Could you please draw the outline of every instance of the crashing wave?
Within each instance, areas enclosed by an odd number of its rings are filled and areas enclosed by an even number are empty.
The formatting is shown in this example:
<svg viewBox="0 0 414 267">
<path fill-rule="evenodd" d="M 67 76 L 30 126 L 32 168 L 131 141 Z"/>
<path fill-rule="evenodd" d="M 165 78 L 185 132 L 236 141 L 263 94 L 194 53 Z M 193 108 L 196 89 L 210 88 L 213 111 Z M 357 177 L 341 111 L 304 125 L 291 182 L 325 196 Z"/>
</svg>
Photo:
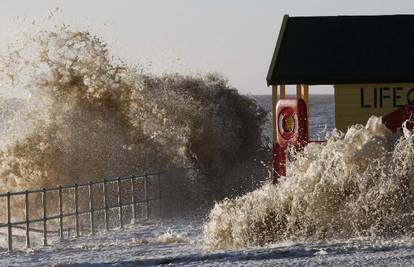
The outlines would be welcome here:
<svg viewBox="0 0 414 267">
<path fill-rule="evenodd" d="M 366 126 L 358 125 L 351 126 L 345 134 L 335 130 L 324 145 L 310 144 L 300 153 L 296 154 L 296 160 L 289 164 L 287 177 L 283 177 L 277 186 L 267 184 L 255 191 L 234 199 L 228 199 L 216 204 L 209 216 L 209 220 L 204 227 L 204 241 L 207 246 L 214 248 L 235 248 L 261 245 L 284 241 L 309 241 L 325 239 L 348 238 L 358 236 L 380 236 L 411 235 L 414 229 L 414 135 L 408 133 L 404 136 L 391 133 L 382 123 L 380 118 L 371 117 Z"/>
<path fill-rule="evenodd" d="M 10 46 L 7 52 L 0 56 L 0 82 L 2 91 L 19 89 L 29 93 L 30 97 L 20 100 L 11 119 L 3 122 L 3 139 L 0 146 L 0 187 L 2 191 L 13 191 L 86 181 L 168 168 L 193 168 L 209 177 L 205 185 L 212 188 L 223 183 L 221 178 L 230 166 L 244 160 L 249 161 L 265 155 L 256 148 L 261 145 L 261 128 L 267 113 L 248 97 L 239 95 L 235 89 L 230 87 L 225 79 L 217 75 L 187 76 L 178 74 L 152 75 L 112 57 L 105 42 L 91 33 L 74 31 L 65 26 L 60 28 L 29 34 L 22 40 Z"/>
</svg>

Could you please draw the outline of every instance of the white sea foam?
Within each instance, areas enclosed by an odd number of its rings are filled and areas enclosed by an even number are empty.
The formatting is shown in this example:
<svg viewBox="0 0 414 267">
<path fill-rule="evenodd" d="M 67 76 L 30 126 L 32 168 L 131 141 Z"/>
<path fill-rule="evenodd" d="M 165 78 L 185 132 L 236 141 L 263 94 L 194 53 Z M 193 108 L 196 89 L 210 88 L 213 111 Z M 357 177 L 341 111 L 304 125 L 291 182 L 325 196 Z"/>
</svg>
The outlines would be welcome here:
<svg viewBox="0 0 414 267">
<path fill-rule="evenodd" d="M 414 225 L 414 136 L 405 131 L 406 135 L 392 134 L 381 122 L 381 118 L 371 117 L 366 126 L 354 125 L 345 133 L 334 131 L 325 145 L 309 144 L 304 151 L 296 155 L 296 160 L 289 164 L 287 177 L 283 177 L 278 185 L 267 184 L 255 191 L 238 198 L 225 200 L 216 204 L 209 216 L 209 220 L 204 227 L 204 243 L 210 248 L 235 248 L 260 245 L 289 240 L 294 241 L 346 238 L 357 236 L 397 236 L 411 233 Z"/>
</svg>

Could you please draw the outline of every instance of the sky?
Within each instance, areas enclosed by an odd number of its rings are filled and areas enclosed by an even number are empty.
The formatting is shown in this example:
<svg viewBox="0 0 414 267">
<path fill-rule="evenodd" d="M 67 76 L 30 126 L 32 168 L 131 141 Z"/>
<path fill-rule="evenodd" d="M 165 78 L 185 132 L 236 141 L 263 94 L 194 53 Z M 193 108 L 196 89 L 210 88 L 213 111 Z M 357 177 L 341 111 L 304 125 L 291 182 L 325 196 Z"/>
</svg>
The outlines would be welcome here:
<svg viewBox="0 0 414 267">
<path fill-rule="evenodd" d="M 399 14 L 414 13 L 414 1 L 395 0 L 391 1 L 355 0 L 340 1 L 334 0 L 203 0 L 36 0 L 1 0 L 0 5 L 0 42 L 8 42 L 18 29 L 15 25 L 17 17 L 29 20 L 41 20 L 47 18 L 51 10 L 60 8 L 53 19 L 58 23 L 62 23 L 93 32 L 108 42 L 112 54 L 130 63 L 142 65 L 147 72 L 158 74 L 176 72 L 186 74 L 220 73 L 229 80 L 229 84 L 245 94 L 270 94 L 271 90 L 266 84 L 266 76 L 278 35 L 283 15 L 300 16 Z M 311 93 L 332 93 L 332 88 L 324 86 L 311 87 Z"/>
</svg>

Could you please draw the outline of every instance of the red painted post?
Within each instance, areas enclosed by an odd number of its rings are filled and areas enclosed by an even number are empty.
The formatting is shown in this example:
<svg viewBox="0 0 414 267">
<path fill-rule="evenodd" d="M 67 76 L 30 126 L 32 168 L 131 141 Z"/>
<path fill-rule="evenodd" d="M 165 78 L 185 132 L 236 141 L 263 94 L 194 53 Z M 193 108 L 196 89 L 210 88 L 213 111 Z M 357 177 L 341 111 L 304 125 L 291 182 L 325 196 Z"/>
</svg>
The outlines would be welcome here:
<svg viewBox="0 0 414 267">
<path fill-rule="evenodd" d="M 281 147 L 278 143 L 274 143 L 273 146 L 273 156 L 272 167 L 273 175 L 272 173 L 273 180 L 272 178 L 273 183 L 277 183 L 278 178 L 286 175 L 286 159 L 285 148 Z"/>
<path fill-rule="evenodd" d="M 288 146 L 292 145 L 296 147 L 296 149 L 303 149 L 309 141 L 308 134 L 308 116 L 306 103 L 301 99 L 280 99 L 277 103 L 275 111 L 276 125 L 276 139 L 273 145 L 273 156 L 272 165 L 273 169 L 272 174 L 272 183 L 277 183 L 279 178 L 286 175 L 286 156 L 285 151 Z"/>
</svg>

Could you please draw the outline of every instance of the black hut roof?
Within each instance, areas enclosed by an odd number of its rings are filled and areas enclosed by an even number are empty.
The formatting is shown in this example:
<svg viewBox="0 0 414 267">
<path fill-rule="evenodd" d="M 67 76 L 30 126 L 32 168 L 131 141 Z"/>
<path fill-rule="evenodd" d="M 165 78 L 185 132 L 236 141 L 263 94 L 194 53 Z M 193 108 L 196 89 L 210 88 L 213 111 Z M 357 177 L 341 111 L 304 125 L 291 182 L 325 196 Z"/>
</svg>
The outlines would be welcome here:
<svg viewBox="0 0 414 267">
<path fill-rule="evenodd" d="M 285 15 L 267 78 L 268 85 L 285 84 L 332 84 L 355 83 L 379 83 L 414 82 L 414 15 L 359 16 L 304 17 L 289 17 Z"/>
</svg>

